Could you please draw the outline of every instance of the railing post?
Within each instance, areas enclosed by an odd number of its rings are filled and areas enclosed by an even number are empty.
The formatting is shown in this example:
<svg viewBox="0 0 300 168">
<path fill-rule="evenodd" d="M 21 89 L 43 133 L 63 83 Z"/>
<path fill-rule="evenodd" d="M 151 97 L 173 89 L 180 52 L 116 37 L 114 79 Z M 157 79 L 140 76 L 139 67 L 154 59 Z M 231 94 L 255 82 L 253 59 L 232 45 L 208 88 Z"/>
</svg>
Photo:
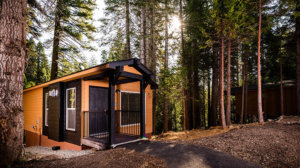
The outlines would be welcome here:
<svg viewBox="0 0 300 168">
<path fill-rule="evenodd" d="M 108 101 L 109 115 L 108 113 L 109 123 L 108 125 L 109 129 L 109 145 L 113 145 L 115 142 L 115 78 L 114 72 L 110 72 L 112 73 L 109 76 L 109 84 L 108 97 Z"/>
<path fill-rule="evenodd" d="M 141 112 L 140 119 L 141 123 L 140 124 L 140 134 L 141 138 L 145 137 L 145 85 L 143 80 L 141 80 L 140 83 L 140 114 Z"/>
</svg>

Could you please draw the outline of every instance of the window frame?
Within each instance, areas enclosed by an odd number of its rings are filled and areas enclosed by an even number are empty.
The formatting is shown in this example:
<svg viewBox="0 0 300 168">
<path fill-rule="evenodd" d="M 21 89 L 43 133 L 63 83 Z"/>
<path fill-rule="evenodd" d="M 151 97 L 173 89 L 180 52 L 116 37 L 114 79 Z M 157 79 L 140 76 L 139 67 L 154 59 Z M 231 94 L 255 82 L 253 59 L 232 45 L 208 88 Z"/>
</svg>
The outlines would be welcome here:
<svg viewBox="0 0 300 168">
<path fill-rule="evenodd" d="M 44 111 L 45 111 L 44 116 L 45 114 L 44 118 L 45 124 L 44 124 L 47 128 L 49 123 L 48 122 L 49 109 L 48 104 L 49 96 L 49 92 L 48 94 L 46 91 L 45 96 L 44 102 L 45 100 L 44 104 L 45 102 Z"/>
<path fill-rule="evenodd" d="M 66 111 L 66 130 L 71 131 L 76 131 L 76 87 L 74 87 L 66 89 L 66 109 L 65 107 Z M 69 90 L 73 90 L 74 88 L 75 92 L 75 108 L 68 108 L 68 92 Z M 73 128 L 68 128 L 68 123 L 69 111 L 67 110 L 74 110 L 75 112 L 75 116 L 74 121 L 75 127 Z"/>
<path fill-rule="evenodd" d="M 140 97 L 140 92 L 132 91 L 122 91 L 118 92 L 120 93 L 119 97 L 120 96 L 119 100 L 120 102 L 119 108 L 120 114 L 120 127 L 127 127 L 136 125 L 140 125 L 140 123 L 127 124 L 123 125 L 122 124 L 122 108 L 121 110 L 122 104 L 122 93 L 127 93 L 138 94 Z M 145 126 L 146 124 L 146 113 L 147 115 L 146 108 L 147 110 L 146 105 L 146 91 L 144 97 L 145 95 Z"/>
</svg>

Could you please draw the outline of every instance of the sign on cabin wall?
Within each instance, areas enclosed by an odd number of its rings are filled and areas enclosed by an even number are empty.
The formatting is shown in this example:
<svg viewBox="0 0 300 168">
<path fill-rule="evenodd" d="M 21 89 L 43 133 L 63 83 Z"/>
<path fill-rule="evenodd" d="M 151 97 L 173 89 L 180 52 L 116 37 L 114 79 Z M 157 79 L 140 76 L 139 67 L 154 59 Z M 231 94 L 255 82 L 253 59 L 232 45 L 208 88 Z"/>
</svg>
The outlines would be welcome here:
<svg viewBox="0 0 300 168">
<path fill-rule="evenodd" d="M 57 89 L 53 89 L 49 91 L 49 96 L 54 97 L 58 96 L 58 90 Z"/>
</svg>

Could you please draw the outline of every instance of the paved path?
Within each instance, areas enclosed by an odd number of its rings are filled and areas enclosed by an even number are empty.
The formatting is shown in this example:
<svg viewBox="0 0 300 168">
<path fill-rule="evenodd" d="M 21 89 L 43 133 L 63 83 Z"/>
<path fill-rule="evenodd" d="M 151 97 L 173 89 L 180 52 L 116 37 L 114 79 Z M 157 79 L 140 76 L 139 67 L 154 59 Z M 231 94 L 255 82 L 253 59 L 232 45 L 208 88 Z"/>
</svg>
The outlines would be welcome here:
<svg viewBox="0 0 300 168">
<path fill-rule="evenodd" d="M 225 153 L 220 152 L 204 147 L 192 145 L 179 144 L 173 143 L 149 141 L 141 141 L 134 143 L 128 144 L 121 146 L 127 149 L 145 153 L 156 156 L 165 160 L 168 167 L 173 168 L 204 168 L 208 167 L 215 168 L 256 168 L 261 166 L 236 158 L 232 156 Z"/>
</svg>

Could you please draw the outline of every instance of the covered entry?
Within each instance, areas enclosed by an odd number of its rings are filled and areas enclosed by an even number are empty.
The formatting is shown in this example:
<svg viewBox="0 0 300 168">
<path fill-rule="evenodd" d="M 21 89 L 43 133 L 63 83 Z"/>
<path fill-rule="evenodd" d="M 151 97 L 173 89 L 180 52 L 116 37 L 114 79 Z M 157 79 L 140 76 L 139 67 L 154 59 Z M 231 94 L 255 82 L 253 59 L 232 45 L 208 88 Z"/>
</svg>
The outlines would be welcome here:
<svg viewBox="0 0 300 168">
<path fill-rule="evenodd" d="M 154 81 L 154 75 L 143 65 L 142 65 L 138 59 L 129 59 L 131 60 L 117 61 L 108 63 L 108 67 L 103 73 L 83 78 L 85 81 L 94 80 L 108 81 L 108 88 L 90 86 L 89 91 L 89 111 L 84 111 L 84 139 L 88 139 L 100 143 L 105 144 L 105 146 L 113 146 L 139 139 L 145 136 L 145 89 L 149 84 L 152 89 L 156 89 L 157 85 Z M 123 84 L 130 83 L 133 82 L 138 82 L 140 87 L 138 92 L 128 92 L 117 89 L 117 86 Z M 124 71 L 124 66 L 129 66 L 135 68 L 140 74 Z"/>
</svg>

